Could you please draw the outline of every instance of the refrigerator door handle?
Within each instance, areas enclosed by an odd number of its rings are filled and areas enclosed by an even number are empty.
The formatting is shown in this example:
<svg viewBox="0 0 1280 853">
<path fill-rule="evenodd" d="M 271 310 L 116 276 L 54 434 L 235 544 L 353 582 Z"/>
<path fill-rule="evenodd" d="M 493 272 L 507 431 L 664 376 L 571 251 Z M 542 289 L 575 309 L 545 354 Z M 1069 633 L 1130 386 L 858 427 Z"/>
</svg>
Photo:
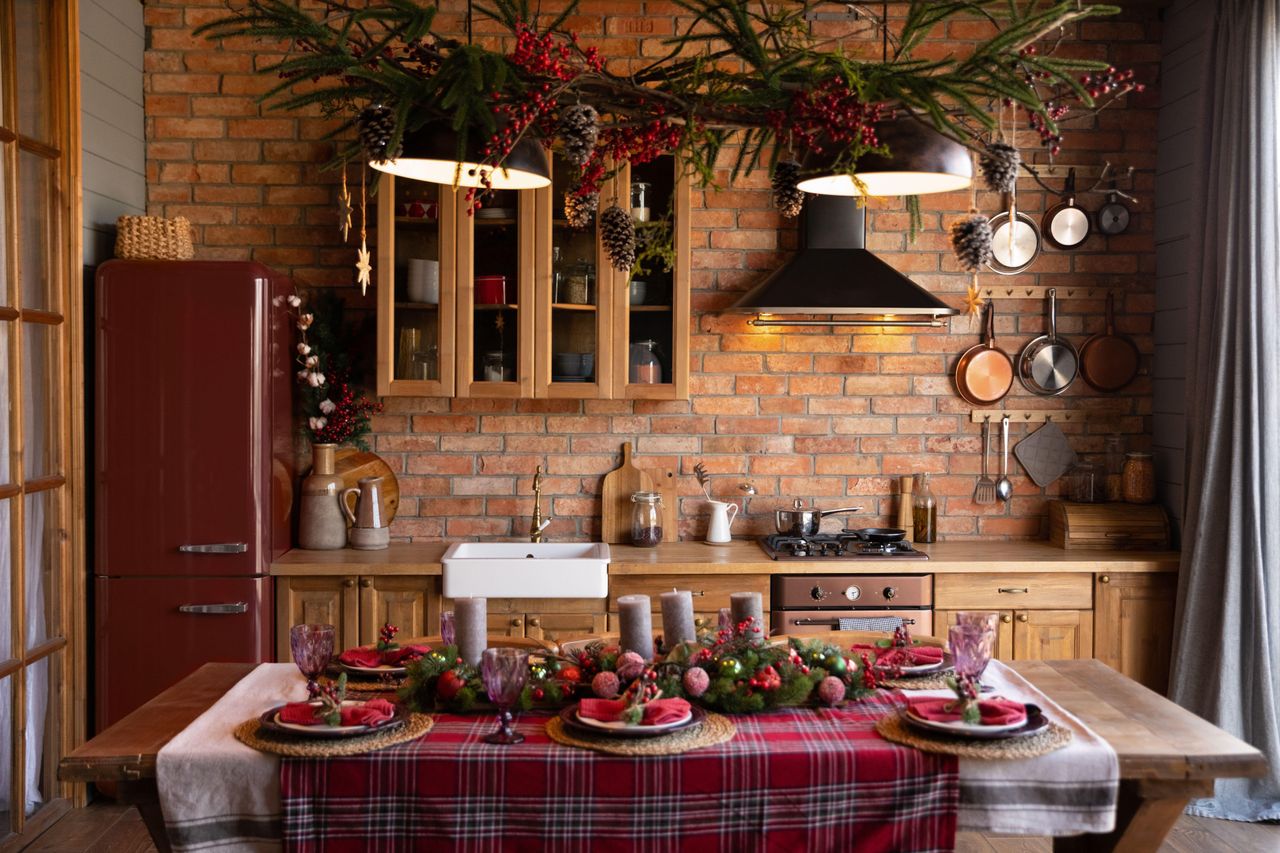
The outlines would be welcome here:
<svg viewBox="0 0 1280 853">
<path fill-rule="evenodd" d="M 242 554 L 248 551 L 248 543 L 215 543 L 213 544 L 186 544 L 178 546 L 178 551 L 184 553 L 211 554 Z"/>
<path fill-rule="evenodd" d="M 234 603 L 202 604 L 190 604 L 180 605 L 178 609 L 180 613 L 213 615 L 232 614 L 242 614 L 248 612 L 248 602 L 236 602 Z"/>
</svg>

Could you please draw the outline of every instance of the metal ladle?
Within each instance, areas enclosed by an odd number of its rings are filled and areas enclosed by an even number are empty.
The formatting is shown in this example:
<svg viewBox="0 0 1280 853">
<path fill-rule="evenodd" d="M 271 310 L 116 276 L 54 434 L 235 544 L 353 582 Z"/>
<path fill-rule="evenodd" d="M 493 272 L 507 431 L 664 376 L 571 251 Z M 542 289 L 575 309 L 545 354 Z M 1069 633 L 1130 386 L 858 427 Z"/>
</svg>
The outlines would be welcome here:
<svg viewBox="0 0 1280 853">
<path fill-rule="evenodd" d="M 1012 496 L 1013 490 L 1012 484 L 1008 476 L 1009 430 L 1009 415 L 1004 415 L 1001 422 L 1002 448 L 1000 471 L 1001 475 L 996 484 L 996 495 L 1001 501 L 1008 502 Z"/>
</svg>

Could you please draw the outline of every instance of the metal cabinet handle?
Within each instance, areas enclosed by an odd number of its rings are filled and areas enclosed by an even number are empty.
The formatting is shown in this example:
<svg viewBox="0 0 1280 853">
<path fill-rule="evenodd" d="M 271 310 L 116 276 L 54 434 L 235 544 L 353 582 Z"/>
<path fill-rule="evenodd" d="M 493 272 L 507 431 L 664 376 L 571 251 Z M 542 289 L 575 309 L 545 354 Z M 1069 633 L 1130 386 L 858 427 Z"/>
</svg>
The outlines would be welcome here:
<svg viewBox="0 0 1280 853">
<path fill-rule="evenodd" d="M 1025 623 L 1029 621 L 1029 617 L 1027 613 L 1022 613 L 1017 616 L 1019 622 Z"/>
<path fill-rule="evenodd" d="M 1001 622 L 1007 624 L 1012 623 L 1012 618 L 1010 614 L 1005 614 L 1001 616 Z"/>
<path fill-rule="evenodd" d="M 1003 587 L 997 589 L 998 593 L 1005 594 L 1025 594 L 1029 592 L 1029 588 L 1023 587 Z"/>
<path fill-rule="evenodd" d="M 229 543 L 195 544 L 184 544 L 178 546 L 178 551 L 182 553 L 211 554 L 239 554 L 246 553 L 248 548 L 247 543 Z"/>
<path fill-rule="evenodd" d="M 234 603 L 202 604 L 185 604 L 178 607 L 179 612 L 190 614 L 212 615 L 235 614 L 242 614 L 248 612 L 248 602 L 236 602 Z"/>
<path fill-rule="evenodd" d="M 351 588 L 355 586 L 355 580 L 351 578 L 344 579 L 342 584 L 344 588 Z"/>
<path fill-rule="evenodd" d="M 1110 583 L 1110 579 L 1109 575 L 1101 575 L 1099 579 L 1100 583 L 1106 584 Z"/>
<path fill-rule="evenodd" d="M 535 616 L 530 618 L 528 622 L 529 626 L 534 627 L 540 627 L 541 623 L 540 618 Z"/>
</svg>

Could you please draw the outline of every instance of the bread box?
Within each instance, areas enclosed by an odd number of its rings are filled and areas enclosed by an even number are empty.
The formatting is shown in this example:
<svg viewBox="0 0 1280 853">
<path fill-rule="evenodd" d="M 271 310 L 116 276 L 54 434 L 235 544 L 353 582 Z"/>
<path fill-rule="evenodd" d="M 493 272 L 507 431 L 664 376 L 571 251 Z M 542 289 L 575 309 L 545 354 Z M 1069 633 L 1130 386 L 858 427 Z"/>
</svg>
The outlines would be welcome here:
<svg viewBox="0 0 1280 853">
<path fill-rule="evenodd" d="M 1146 550 L 1162 550 L 1170 547 L 1170 523 L 1165 509 L 1158 504 L 1098 503 L 1082 503 L 1054 500 L 1048 502 L 1051 544 L 1065 549 Z"/>
</svg>

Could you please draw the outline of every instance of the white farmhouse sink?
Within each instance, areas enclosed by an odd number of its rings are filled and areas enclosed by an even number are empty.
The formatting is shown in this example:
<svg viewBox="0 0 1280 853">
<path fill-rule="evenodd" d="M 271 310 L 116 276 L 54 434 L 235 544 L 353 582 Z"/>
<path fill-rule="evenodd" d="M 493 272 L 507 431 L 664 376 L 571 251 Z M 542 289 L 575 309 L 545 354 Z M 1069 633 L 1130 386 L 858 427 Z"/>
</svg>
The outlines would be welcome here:
<svg viewBox="0 0 1280 853">
<path fill-rule="evenodd" d="M 603 598 L 607 596 L 607 566 L 610 560 L 609 545 L 601 543 L 461 543 L 450 546 L 443 555 L 443 592 L 446 597 L 558 598 Z"/>
</svg>

